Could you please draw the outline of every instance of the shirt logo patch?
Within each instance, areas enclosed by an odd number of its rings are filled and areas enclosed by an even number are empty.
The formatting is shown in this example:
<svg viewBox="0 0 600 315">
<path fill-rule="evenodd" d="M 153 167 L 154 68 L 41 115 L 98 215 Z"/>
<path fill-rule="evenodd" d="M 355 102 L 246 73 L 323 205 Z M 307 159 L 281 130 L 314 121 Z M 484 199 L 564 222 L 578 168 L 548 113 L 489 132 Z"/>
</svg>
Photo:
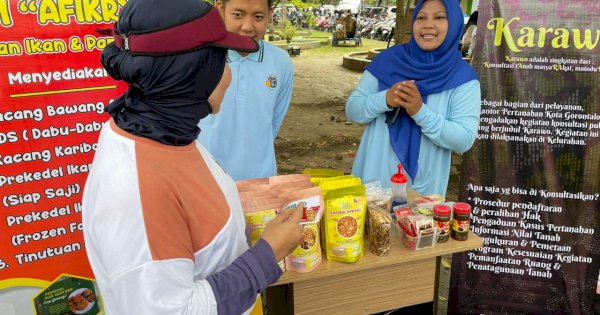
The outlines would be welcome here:
<svg viewBox="0 0 600 315">
<path fill-rule="evenodd" d="M 277 77 L 275 74 L 271 74 L 267 79 L 265 82 L 265 84 L 268 88 L 273 90 L 277 88 Z"/>
</svg>

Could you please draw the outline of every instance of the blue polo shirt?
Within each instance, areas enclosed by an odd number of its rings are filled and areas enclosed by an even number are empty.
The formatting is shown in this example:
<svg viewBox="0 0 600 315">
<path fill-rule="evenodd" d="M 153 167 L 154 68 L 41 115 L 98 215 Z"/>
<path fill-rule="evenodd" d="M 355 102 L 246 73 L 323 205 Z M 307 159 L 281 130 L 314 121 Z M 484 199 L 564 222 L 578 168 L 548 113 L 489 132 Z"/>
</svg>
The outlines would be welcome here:
<svg viewBox="0 0 600 315">
<path fill-rule="evenodd" d="M 225 94 L 219 113 L 206 117 L 200 121 L 199 126 L 201 130 L 198 140 L 214 157 L 223 168 L 227 172 L 236 180 L 275 176 L 277 172 L 277 166 L 275 158 L 274 141 L 288 108 L 291 99 L 293 80 L 293 64 L 287 52 L 273 45 L 261 40 L 259 44 L 260 50 L 243 57 L 237 52 L 232 50 L 228 50 L 228 64 L 231 70 L 232 81 Z"/>
</svg>

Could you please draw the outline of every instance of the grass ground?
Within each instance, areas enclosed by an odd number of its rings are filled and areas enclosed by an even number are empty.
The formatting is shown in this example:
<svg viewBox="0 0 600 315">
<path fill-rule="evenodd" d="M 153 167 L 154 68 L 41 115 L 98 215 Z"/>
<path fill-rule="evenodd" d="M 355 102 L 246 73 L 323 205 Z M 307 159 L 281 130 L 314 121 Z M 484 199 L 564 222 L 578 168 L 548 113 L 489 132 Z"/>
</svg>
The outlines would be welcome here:
<svg viewBox="0 0 600 315">
<path fill-rule="evenodd" d="M 373 49 L 386 48 L 388 43 L 383 41 L 378 40 L 368 39 L 361 39 L 363 45 L 359 46 L 356 46 L 351 43 L 334 46 L 330 44 L 326 45 L 322 45 L 320 48 L 310 49 L 302 52 L 308 56 L 312 55 L 327 54 L 336 54 L 338 53 L 342 55 L 349 53 L 354 52 L 368 51 Z M 328 32 L 312 31 L 309 36 L 301 36 L 305 38 L 326 39 L 332 36 L 332 34 Z"/>
</svg>

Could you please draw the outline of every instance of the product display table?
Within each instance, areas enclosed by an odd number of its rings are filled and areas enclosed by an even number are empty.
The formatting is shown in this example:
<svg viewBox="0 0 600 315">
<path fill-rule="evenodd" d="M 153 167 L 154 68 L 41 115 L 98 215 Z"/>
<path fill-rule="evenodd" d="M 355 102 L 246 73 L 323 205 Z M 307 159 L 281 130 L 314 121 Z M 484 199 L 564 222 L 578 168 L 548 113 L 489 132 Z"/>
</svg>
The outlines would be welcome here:
<svg viewBox="0 0 600 315">
<path fill-rule="evenodd" d="M 391 248 L 389 253 L 383 256 L 376 256 L 369 251 L 368 239 L 365 239 L 364 255 L 357 263 L 344 263 L 325 260 L 325 254 L 319 267 L 310 273 L 285 272 L 278 282 L 267 289 L 267 302 L 269 314 L 370 314 L 433 301 L 437 294 L 437 285 L 441 256 L 471 250 L 483 246 L 483 239 L 469 231 L 468 241 L 458 241 L 451 239 L 432 248 L 414 250 L 406 249 L 397 236 L 392 236 Z"/>
</svg>

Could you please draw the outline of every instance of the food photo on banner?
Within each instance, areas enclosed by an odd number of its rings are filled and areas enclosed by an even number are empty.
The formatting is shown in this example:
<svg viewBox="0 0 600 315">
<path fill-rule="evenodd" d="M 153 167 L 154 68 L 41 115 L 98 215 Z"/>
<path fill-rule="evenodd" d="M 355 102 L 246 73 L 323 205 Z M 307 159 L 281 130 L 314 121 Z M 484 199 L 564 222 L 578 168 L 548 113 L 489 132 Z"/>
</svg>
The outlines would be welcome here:
<svg viewBox="0 0 600 315">
<path fill-rule="evenodd" d="M 93 158 L 101 124 L 109 118 L 104 112 L 105 105 L 124 91 L 125 86 L 120 85 L 110 78 L 99 62 L 100 52 L 112 40 L 94 32 L 98 28 L 110 26 L 116 21 L 120 8 L 125 4 L 125 0 L 108 0 L 92 2 L 68 1 L 0 1 L 0 183 L 0 199 L 2 203 L 0 219 L 0 315 L 50 314 L 96 314 L 100 309 L 92 274 L 85 252 L 81 221 L 81 201 L 82 191 Z"/>
<path fill-rule="evenodd" d="M 551 0 L 539 1 L 495 0 L 481 2 L 472 63 L 479 76 L 482 88 L 481 120 L 476 143 L 464 156 L 459 195 L 459 200 L 472 204 L 472 231 L 484 238 L 484 246 L 477 250 L 453 255 L 448 314 L 592 314 L 598 310 L 597 300 L 600 243 L 598 238 L 600 201 L 600 56 L 600 2 L 584 0 L 564 1 Z"/>
</svg>

